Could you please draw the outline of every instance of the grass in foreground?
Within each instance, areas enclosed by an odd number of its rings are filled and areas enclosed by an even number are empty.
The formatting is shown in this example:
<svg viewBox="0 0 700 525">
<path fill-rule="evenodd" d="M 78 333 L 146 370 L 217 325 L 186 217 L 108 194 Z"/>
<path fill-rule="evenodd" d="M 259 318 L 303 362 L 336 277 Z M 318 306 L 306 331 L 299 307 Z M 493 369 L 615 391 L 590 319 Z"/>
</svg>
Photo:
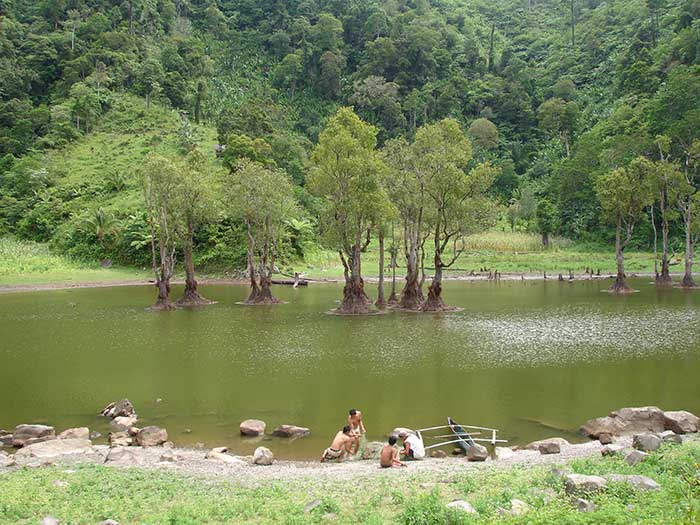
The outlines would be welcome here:
<svg viewBox="0 0 700 525">
<path fill-rule="evenodd" d="M 58 255 L 51 253 L 46 245 L 27 241 L 21 241 L 10 238 L 0 238 L 0 286 L 9 285 L 60 284 L 95 282 L 114 282 L 144 278 L 146 274 L 141 271 L 130 268 L 101 268 L 98 263 L 86 264 Z"/>
<path fill-rule="evenodd" d="M 126 470 L 97 466 L 78 467 L 72 474 L 59 467 L 20 470 L 0 476 L 0 523 L 34 524 L 48 514 L 73 525 L 98 523 L 106 519 L 113 519 L 124 524 L 168 524 L 172 525 L 246 523 L 397 523 L 418 525 L 443 524 L 554 524 L 691 524 L 700 521 L 700 442 L 662 448 L 637 467 L 630 467 L 620 458 L 591 458 L 572 462 L 569 467 L 573 472 L 589 474 L 641 474 L 655 479 L 663 487 L 657 492 L 637 492 L 623 484 L 610 484 L 607 492 L 588 498 L 599 506 L 594 513 L 579 513 L 563 490 L 563 481 L 547 467 L 515 466 L 510 468 L 493 468 L 456 475 L 413 475 L 405 471 L 347 482 L 322 482 L 311 479 L 269 483 L 256 489 L 242 488 L 227 482 L 185 478 L 175 474 L 132 469 Z M 519 517 L 499 514 L 499 507 L 507 507 L 513 497 L 529 503 L 530 511 Z M 445 504 L 455 498 L 470 501 L 479 514 L 469 515 L 447 509 Z M 318 497 L 322 504 L 307 514 L 304 510 L 305 505 Z"/>
</svg>

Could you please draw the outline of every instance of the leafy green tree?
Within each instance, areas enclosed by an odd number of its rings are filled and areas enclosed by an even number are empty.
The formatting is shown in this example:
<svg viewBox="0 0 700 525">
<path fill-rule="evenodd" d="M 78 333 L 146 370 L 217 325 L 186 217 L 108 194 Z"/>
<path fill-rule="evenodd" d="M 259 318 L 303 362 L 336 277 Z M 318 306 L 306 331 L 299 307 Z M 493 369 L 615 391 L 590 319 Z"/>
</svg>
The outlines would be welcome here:
<svg viewBox="0 0 700 525">
<path fill-rule="evenodd" d="M 178 216 L 180 220 L 175 225 L 176 231 L 183 247 L 183 254 L 185 274 L 185 285 L 182 297 L 177 302 L 177 306 L 198 306 L 212 303 L 199 293 L 197 281 L 195 277 L 194 256 L 194 239 L 195 231 L 207 218 L 211 217 L 214 200 L 213 191 L 214 184 L 211 169 L 203 152 L 196 147 L 187 156 L 185 163 L 180 169 L 175 193 L 176 205 L 179 209 Z"/>
<path fill-rule="evenodd" d="M 276 67 L 273 74 L 273 80 L 275 84 L 280 87 L 289 88 L 291 97 L 294 98 L 303 69 L 303 57 L 297 53 L 289 53 Z"/>
<path fill-rule="evenodd" d="M 226 148 L 222 154 L 222 160 L 225 167 L 232 171 L 238 168 L 239 161 L 244 158 L 265 165 L 274 165 L 273 154 L 271 146 L 262 138 L 253 139 L 246 135 L 238 134 L 231 134 L 226 144 Z"/>
<path fill-rule="evenodd" d="M 386 131 L 389 136 L 393 136 L 405 128 L 406 121 L 401 108 L 399 93 L 399 85 L 387 81 L 382 77 L 370 76 L 363 80 L 354 82 L 353 93 L 349 101 L 354 104 L 359 114 L 371 123 Z"/>
<path fill-rule="evenodd" d="M 542 237 L 542 243 L 545 249 L 550 247 L 550 236 L 556 231 L 558 223 L 558 212 L 557 208 L 549 199 L 543 198 L 537 203 L 536 214 L 538 230 Z"/>
<path fill-rule="evenodd" d="M 476 150 L 484 155 L 498 146 L 499 136 L 498 129 L 494 123 L 485 118 L 478 118 L 471 123 L 467 132 L 470 139 Z"/>
<path fill-rule="evenodd" d="M 638 157 L 625 167 L 621 167 L 605 173 L 598 177 L 595 183 L 596 194 L 600 202 L 603 214 L 603 218 L 615 227 L 615 250 L 617 265 L 617 274 L 615 282 L 610 288 L 610 293 L 628 293 L 632 291 L 625 281 L 624 260 L 624 251 L 631 241 L 635 226 L 642 214 L 643 210 L 653 202 L 653 183 L 652 176 L 653 166 L 650 161 L 642 157 Z"/>
<path fill-rule="evenodd" d="M 577 103 L 572 101 L 568 102 L 563 99 L 557 98 L 553 98 L 544 102 L 538 109 L 538 116 L 540 127 L 544 130 L 559 137 L 564 144 L 566 149 L 566 157 L 570 158 L 570 151 L 571 137 L 576 128 L 579 115 L 579 109 Z"/>
<path fill-rule="evenodd" d="M 150 232 L 151 256 L 152 267 L 156 280 L 155 285 L 158 291 L 157 301 L 152 308 L 156 310 L 173 310 L 175 306 L 170 299 L 170 282 L 174 271 L 177 243 L 176 226 L 180 220 L 177 194 L 178 190 L 177 185 L 182 171 L 175 162 L 165 157 L 155 154 L 150 154 L 138 172 L 146 206 L 146 210 Z"/>
<path fill-rule="evenodd" d="M 345 284 L 342 303 L 337 312 L 345 314 L 367 314 L 370 310 L 371 302 L 364 290 L 361 265 L 361 254 L 369 243 L 371 229 L 386 208 L 387 200 L 379 181 L 383 165 L 376 151 L 377 129 L 361 120 L 350 108 L 341 108 L 329 121 L 319 137 L 319 141 L 312 156 L 315 167 L 309 178 L 308 184 L 311 192 L 323 200 L 324 208 L 322 223 L 328 246 L 338 251 L 344 270 Z"/>
<path fill-rule="evenodd" d="M 83 223 L 82 228 L 96 238 L 103 254 L 106 255 L 107 249 L 107 240 L 119 232 L 119 225 L 118 221 L 113 214 L 101 207 L 97 207 L 85 219 Z"/>
<path fill-rule="evenodd" d="M 434 249 L 434 273 L 427 297 L 421 309 L 425 311 L 440 311 L 447 308 L 442 298 L 442 286 L 443 270 L 453 265 L 464 250 L 464 236 L 480 230 L 495 222 L 495 207 L 487 195 L 496 175 L 496 170 L 488 164 L 481 164 L 467 173 L 465 169 L 471 158 L 471 144 L 456 121 L 447 118 L 436 123 L 422 127 L 417 132 L 414 146 L 419 170 L 426 174 L 425 192 L 431 206 L 432 230 Z M 449 260 L 444 259 L 451 244 L 452 254 Z"/>
<path fill-rule="evenodd" d="M 241 219 L 245 224 L 248 242 L 247 253 L 247 269 L 251 290 L 245 303 L 252 304 L 275 304 L 281 302 L 272 295 L 271 284 L 276 259 L 279 254 L 289 220 L 297 217 L 297 207 L 291 180 L 284 171 L 274 168 L 269 168 L 257 162 L 244 158 L 239 161 L 237 168 L 226 175 L 223 186 L 226 201 L 224 205 L 236 217 Z"/>
</svg>

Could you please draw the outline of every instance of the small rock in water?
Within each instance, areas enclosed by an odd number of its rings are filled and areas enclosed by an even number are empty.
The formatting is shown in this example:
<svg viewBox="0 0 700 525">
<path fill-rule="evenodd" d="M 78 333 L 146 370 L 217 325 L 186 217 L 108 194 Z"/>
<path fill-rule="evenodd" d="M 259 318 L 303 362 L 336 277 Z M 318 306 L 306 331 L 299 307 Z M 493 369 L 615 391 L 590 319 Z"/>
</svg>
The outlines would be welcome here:
<svg viewBox="0 0 700 525">
<path fill-rule="evenodd" d="M 223 446 L 221 447 L 213 447 L 211 451 L 215 453 L 227 453 L 228 451 L 228 447 Z"/>
<path fill-rule="evenodd" d="M 101 433 L 96 431 L 91 431 L 90 434 L 89 438 L 92 440 L 94 440 L 99 439 L 102 435 Z"/>
<path fill-rule="evenodd" d="M 86 440 L 90 439 L 90 430 L 86 427 L 80 427 L 78 428 L 73 428 L 67 429 L 62 432 L 58 435 L 58 439 L 82 439 Z"/>
<path fill-rule="evenodd" d="M 653 434 L 638 434 L 633 436 L 633 441 L 632 446 L 636 449 L 645 452 L 655 451 L 660 447 L 661 443 L 661 439 L 657 435 Z"/>
<path fill-rule="evenodd" d="M 647 453 L 638 450 L 634 450 L 625 455 L 625 460 L 630 466 L 634 466 L 645 460 L 648 455 Z"/>
<path fill-rule="evenodd" d="M 137 443 L 142 447 L 158 446 L 163 444 L 168 441 L 168 435 L 165 429 L 155 426 L 147 426 L 140 430 L 137 435 L 136 438 Z"/>
<path fill-rule="evenodd" d="M 272 436 L 289 438 L 294 437 L 303 437 L 309 435 L 311 431 L 305 427 L 300 427 L 293 425 L 281 425 L 274 430 Z"/>
<path fill-rule="evenodd" d="M 155 401 L 156 404 L 161 404 L 163 400 L 161 399 L 163 398 L 157 398 Z"/>
<path fill-rule="evenodd" d="M 253 463 L 257 465 L 271 465 L 274 460 L 274 456 L 272 452 L 268 448 L 264 447 L 258 447 L 255 451 L 253 457 Z"/>
<path fill-rule="evenodd" d="M 319 499 L 315 499 L 305 505 L 304 510 L 305 513 L 309 513 L 323 504 L 321 500 Z"/>
<path fill-rule="evenodd" d="M 131 402 L 127 399 L 123 399 L 116 402 L 113 402 L 106 406 L 100 413 L 102 415 L 113 419 L 120 416 L 131 416 L 135 414 L 134 408 Z"/>
<path fill-rule="evenodd" d="M 18 448 L 23 446 L 32 440 L 38 440 L 43 438 L 48 439 L 55 438 L 55 431 L 54 427 L 36 424 L 21 424 L 16 427 L 12 435 L 13 439 L 11 445 Z"/>
<path fill-rule="evenodd" d="M 467 513 L 471 514 L 475 514 L 478 512 L 474 508 L 469 502 L 462 500 L 456 500 L 451 502 L 446 505 L 449 508 L 458 510 Z"/>
<path fill-rule="evenodd" d="M 239 428 L 241 435 L 247 436 L 251 436 L 255 437 L 264 434 L 266 428 L 266 424 L 264 421 L 256 419 L 248 419 L 240 423 Z"/>
<path fill-rule="evenodd" d="M 185 428 L 183 431 L 184 434 L 191 434 L 193 432 L 192 429 L 188 428 Z"/>
<path fill-rule="evenodd" d="M 595 504 L 589 501 L 582 498 L 578 498 L 575 502 L 576 507 L 579 512 L 588 513 L 593 512 L 598 508 Z"/>
</svg>

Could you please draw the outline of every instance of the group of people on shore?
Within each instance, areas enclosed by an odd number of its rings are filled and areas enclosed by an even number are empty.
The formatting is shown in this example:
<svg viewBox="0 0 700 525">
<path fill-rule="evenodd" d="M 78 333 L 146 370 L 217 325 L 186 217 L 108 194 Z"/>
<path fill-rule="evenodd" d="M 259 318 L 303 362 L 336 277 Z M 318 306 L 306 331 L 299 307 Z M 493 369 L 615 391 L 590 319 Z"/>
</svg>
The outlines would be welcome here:
<svg viewBox="0 0 700 525">
<path fill-rule="evenodd" d="M 336 435 L 331 444 L 323 453 L 320 462 L 333 461 L 341 462 L 347 457 L 358 453 L 362 436 L 366 434 L 361 411 L 354 409 L 350 409 L 348 414 L 347 423 Z M 425 449 L 422 438 L 416 434 L 403 429 L 397 434 L 391 434 L 380 452 L 380 467 L 386 468 L 407 466 L 401 460 L 401 456 L 410 459 L 421 459 L 425 457 Z M 396 447 L 398 438 L 402 439 L 402 446 L 400 450 Z"/>
</svg>

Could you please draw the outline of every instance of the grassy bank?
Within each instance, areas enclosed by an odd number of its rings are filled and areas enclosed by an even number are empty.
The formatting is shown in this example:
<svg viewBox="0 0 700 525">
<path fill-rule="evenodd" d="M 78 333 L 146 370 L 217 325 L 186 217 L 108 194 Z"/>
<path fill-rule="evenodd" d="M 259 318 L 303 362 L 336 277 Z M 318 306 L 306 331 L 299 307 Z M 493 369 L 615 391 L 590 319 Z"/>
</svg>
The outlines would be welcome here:
<svg viewBox="0 0 700 525">
<path fill-rule="evenodd" d="M 559 273 L 566 275 L 571 271 L 580 275 L 588 268 L 605 273 L 616 272 L 616 265 L 613 246 L 575 243 L 567 239 L 553 238 L 549 249 L 544 249 L 539 235 L 514 232 L 494 231 L 470 236 L 466 241 L 464 251 L 448 273 L 454 275 L 468 275 L 470 271 L 479 272 L 482 267 L 503 273 L 536 274 L 540 275 L 544 272 L 555 276 Z M 343 276 L 343 269 L 336 252 L 320 251 L 307 256 L 305 261 L 294 266 L 294 270 L 302 272 L 312 278 L 338 278 Z M 627 272 L 654 272 L 654 253 L 630 250 L 625 255 Z M 363 273 L 369 277 L 378 275 L 379 257 L 378 246 L 374 241 L 362 257 Z M 429 241 L 426 245 L 426 267 L 433 267 L 433 250 Z M 403 247 L 399 247 L 397 275 L 403 276 L 404 264 Z M 387 252 L 385 266 L 389 269 L 389 256 Z M 681 271 L 681 266 L 674 266 L 672 270 Z"/>
<path fill-rule="evenodd" d="M 93 282 L 114 282 L 141 279 L 147 276 L 146 272 L 131 268 L 101 268 L 99 263 L 84 263 L 52 253 L 46 245 L 37 243 L 16 240 L 9 238 L 0 238 L 0 286 L 19 285 L 84 283 Z"/>
<path fill-rule="evenodd" d="M 546 250 L 542 247 L 539 237 L 532 234 L 501 232 L 489 232 L 468 238 L 465 251 L 447 274 L 455 276 L 468 276 L 470 271 L 478 272 L 482 267 L 506 273 L 541 275 L 545 271 L 552 277 L 560 273 L 567 275 L 570 270 L 580 275 L 588 268 L 611 274 L 616 270 L 614 256 L 611 248 L 605 246 L 576 244 L 564 239 L 554 239 L 550 248 Z M 46 245 L 0 237 L 0 286 L 109 282 L 150 278 L 151 272 L 127 267 L 103 269 L 98 263 L 84 263 L 50 252 Z M 342 279 L 343 270 L 336 253 L 323 250 L 310 252 L 305 261 L 282 265 L 284 271 L 290 275 L 295 271 L 303 273 L 309 278 L 324 279 Z M 653 253 L 631 251 L 626 254 L 626 268 L 629 273 L 654 272 Z M 377 246 L 374 242 L 363 256 L 363 271 L 366 277 L 378 276 L 379 255 Z M 229 278 L 236 273 L 234 268 L 229 272 L 199 270 L 199 277 Z M 402 279 L 405 267 L 401 251 L 398 258 L 397 276 Z M 426 267 L 432 267 L 432 250 L 427 246 Z M 671 269 L 680 271 L 681 266 L 675 266 Z M 389 267 L 387 254 L 386 271 Z"/>
<path fill-rule="evenodd" d="M 58 467 L 23 469 L 0 475 L 0 523 L 33 524 L 48 514 L 73 525 L 98 523 L 110 518 L 124 524 L 283 523 L 366 523 L 441 524 L 445 523 L 578 524 L 691 524 L 700 521 L 700 442 L 688 442 L 683 445 L 667 446 L 649 456 L 646 461 L 634 467 L 628 466 L 621 457 L 606 458 L 598 457 L 573 461 L 567 466 L 572 472 L 601 475 L 613 473 L 646 475 L 660 484 L 661 491 L 639 493 L 626 484 L 611 483 L 605 492 L 588 497 L 598 507 L 593 513 L 582 513 L 575 509 L 564 491 L 562 478 L 554 474 L 550 467 L 498 466 L 457 474 L 411 474 L 410 469 L 389 472 L 353 480 L 325 482 L 308 479 L 269 483 L 254 489 L 207 479 L 184 478 L 172 473 L 93 466 L 75 467 L 71 470 Z M 514 498 L 526 501 L 530 510 L 518 517 L 498 513 Z M 479 514 L 470 515 L 448 509 L 445 504 L 455 499 L 463 499 L 471 503 Z M 305 511 L 306 504 L 318 498 L 321 504 L 309 512 Z"/>
</svg>

